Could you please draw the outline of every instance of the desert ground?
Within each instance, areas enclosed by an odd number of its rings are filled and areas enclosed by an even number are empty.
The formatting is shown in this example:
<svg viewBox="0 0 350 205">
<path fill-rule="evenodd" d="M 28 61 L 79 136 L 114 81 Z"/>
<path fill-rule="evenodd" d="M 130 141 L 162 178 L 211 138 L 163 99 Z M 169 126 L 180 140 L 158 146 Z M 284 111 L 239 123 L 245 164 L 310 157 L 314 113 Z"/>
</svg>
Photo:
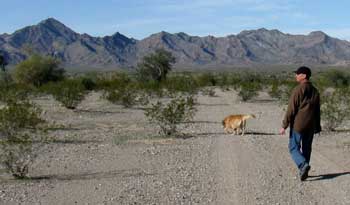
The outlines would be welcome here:
<svg viewBox="0 0 350 205">
<path fill-rule="evenodd" d="M 234 91 L 223 91 L 217 87 L 215 97 L 198 95 L 198 111 L 193 120 L 181 129 L 187 138 L 159 138 L 157 126 L 149 123 L 145 117 L 142 107 L 124 108 L 100 98 L 101 93 L 91 92 L 75 111 L 66 109 L 49 96 L 39 97 L 33 100 L 44 110 L 44 117 L 50 122 L 54 122 L 62 127 L 49 132 L 55 139 L 54 143 L 46 145 L 29 170 L 30 179 L 22 180 L 13 179 L 9 174 L 0 172 L 0 204 L 220 204 L 350 204 L 350 139 L 349 132 L 323 132 L 314 139 L 310 176 L 304 183 L 299 180 L 297 170 L 288 152 L 288 136 L 278 134 L 284 113 L 284 107 L 264 93 L 250 102 L 241 102 Z M 224 134 L 221 121 L 227 114 L 256 114 L 257 118 L 248 120 L 246 136 Z M 344 123 L 342 130 L 350 129 L 350 123 Z"/>
</svg>

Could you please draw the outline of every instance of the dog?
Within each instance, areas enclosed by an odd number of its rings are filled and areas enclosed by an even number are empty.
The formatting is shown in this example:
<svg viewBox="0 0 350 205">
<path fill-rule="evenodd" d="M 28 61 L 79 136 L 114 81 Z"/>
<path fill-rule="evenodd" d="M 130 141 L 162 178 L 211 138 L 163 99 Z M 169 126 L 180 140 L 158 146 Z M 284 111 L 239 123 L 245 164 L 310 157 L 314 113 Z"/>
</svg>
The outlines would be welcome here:
<svg viewBox="0 0 350 205">
<path fill-rule="evenodd" d="M 252 114 L 239 114 L 237 115 L 230 115 L 224 118 L 224 119 L 222 122 L 224 129 L 225 133 L 239 134 L 240 130 L 242 136 L 244 135 L 246 127 L 246 120 L 252 118 L 256 118 L 256 116 Z"/>
</svg>

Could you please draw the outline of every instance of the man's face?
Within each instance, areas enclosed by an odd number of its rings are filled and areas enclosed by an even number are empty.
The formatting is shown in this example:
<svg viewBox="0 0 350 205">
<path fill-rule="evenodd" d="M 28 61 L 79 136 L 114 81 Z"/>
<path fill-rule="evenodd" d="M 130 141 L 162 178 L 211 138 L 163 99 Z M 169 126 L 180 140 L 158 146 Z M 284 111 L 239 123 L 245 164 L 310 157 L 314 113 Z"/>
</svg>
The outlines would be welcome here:
<svg viewBox="0 0 350 205">
<path fill-rule="evenodd" d="M 303 73 L 299 74 L 295 74 L 295 77 L 297 82 L 302 82 L 305 78 L 306 80 L 306 74 L 301 74 Z"/>
</svg>

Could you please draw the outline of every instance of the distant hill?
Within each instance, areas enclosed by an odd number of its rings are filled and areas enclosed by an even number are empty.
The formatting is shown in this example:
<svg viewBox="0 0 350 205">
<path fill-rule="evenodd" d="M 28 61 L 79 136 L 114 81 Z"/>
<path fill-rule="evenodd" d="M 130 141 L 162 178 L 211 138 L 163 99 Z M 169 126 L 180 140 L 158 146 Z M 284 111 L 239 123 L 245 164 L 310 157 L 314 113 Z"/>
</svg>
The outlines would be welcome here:
<svg viewBox="0 0 350 205">
<path fill-rule="evenodd" d="M 243 31 L 239 34 L 223 37 L 205 36 L 207 37 L 190 36 L 183 32 L 172 34 L 163 31 L 152 35 L 144 39 L 140 40 L 129 38 L 118 32 L 111 36 L 99 37 L 93 37 L 87 34 L 78 34 L 57 20 L 50 18 L 35 25 L 23 28 L 11 34 L 0 34 L 0 52 L 5 55 L 10 64 L 15 64 L 26 58 L 26 48 L 31 48 L 36 52 L 55 56 L 61 59 L 66 66 L 93 67 L 118 67 L 123 68 L 135 66 L 142 57 L 158 48 L 163 48 L 173 53 L 177 60 L 177 66 L 203 67 L 238 66 L 271 65 L 293 65 L 297 64 L 318 65 L 350 65 L 350 42 L 333 38 L 320 31 L 316 31 L 306 35 L 292 35 L 283 33 L 277 30 L 260 29 L 256 30 Z"/>
</svg>

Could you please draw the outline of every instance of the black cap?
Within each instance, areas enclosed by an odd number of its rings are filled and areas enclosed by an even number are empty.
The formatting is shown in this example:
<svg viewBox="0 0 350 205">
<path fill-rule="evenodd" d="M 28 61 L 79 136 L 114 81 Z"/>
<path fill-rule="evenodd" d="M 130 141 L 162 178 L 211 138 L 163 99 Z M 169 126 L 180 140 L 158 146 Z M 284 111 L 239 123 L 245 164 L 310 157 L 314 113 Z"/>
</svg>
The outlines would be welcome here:
<svg viewBox="0 0 350 205">
<path fill-rule="evenodd" d="M 310 68 L 309 68 L 305 66 L 301 66 L 303 67 L 299 67 L 295 72 L 294 70 L 294 73 L 299 74 L 306 74 L 306 75 L 308 79 L 311 75 L 311 71 Z"/>
</svg>

